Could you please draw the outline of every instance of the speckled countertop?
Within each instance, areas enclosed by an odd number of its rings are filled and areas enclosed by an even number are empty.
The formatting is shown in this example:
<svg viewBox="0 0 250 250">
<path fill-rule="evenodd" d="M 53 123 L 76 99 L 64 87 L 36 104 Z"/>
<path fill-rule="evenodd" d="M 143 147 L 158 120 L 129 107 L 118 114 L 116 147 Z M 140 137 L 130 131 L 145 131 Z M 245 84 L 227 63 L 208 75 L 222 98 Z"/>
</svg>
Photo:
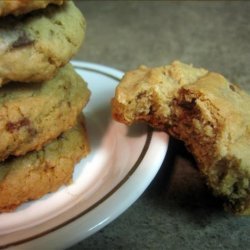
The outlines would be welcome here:
<svg viewBox="0 0 250 250">
<path fill-rule="evenodd" d="M 86 1 L 80 0 L 76 2 L 86 17 L 88 25 L 85 43 L 75 59 L 104 64 L 125 71 L 136 67 L 141 64 L 156 66 L 167 64 L 176 59 L 222 73 L 233 82 L 237 82 L 250 93 L 250 2 L 244 1 L 225 2 L 207 1 L 184 2 L 162 1 Z M 89 249 L 242 249 L 250 249 L 250 217 L 238 217 L 225 213 L 219 200 L 213 197 L 197 171 L 194 162 L 181 143 L 171 140 L 169 151 L 160 171 L 151 184 L 140 198 L 124 213 L 113 222 L 94 235 L 70 248 L 70 250 Z"/>
</svg>

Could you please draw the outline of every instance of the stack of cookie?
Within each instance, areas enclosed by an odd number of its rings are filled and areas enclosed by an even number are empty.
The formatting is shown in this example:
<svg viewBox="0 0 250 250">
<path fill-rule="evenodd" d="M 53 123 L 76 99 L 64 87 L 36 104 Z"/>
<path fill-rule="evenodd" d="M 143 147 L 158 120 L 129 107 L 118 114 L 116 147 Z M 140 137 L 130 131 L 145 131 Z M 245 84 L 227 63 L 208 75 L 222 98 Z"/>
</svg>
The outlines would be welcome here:
<svg viewBox="0 0 250 250">
<path fill-rule="evenodd" d="M 12 210 L 25 201 L 36 199 L 49 192 L 55 191 L 61 186 L 70 182 L 75 163 L 89 152 L 89 148 L 84 127 L 83 118 L 81 114 L 83 107 L 87 104 L 90 94 L 86 84 L 69 63 L 73 55 L 77 52 L 83 41 L 85 32 L 85 19 L 72 1 L 56 0 L 28 0 L 24 1 L 18 0 L 1 0 L 0 6 L 0 122 L 0 212 Z"/>
</svg>

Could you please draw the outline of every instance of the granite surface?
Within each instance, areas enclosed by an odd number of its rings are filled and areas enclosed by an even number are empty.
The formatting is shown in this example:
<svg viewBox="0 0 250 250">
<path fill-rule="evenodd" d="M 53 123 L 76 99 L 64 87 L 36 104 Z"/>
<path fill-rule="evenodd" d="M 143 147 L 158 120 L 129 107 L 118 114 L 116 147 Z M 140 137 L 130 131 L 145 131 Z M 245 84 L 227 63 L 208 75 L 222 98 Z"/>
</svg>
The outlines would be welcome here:
<svg viewBox="0 0 250 250">
<path fill-rule="evenodd" d="M 107 65 L 125 71 L 136 67 L 141 64 L 152 66 L 157 66 L 169 63 L 175 59 L 221 73 L 250 92 L 250 2 L 244 1 L 225 2 L 221 1 L 127 1 L 82 1 L 75 1 L 86 17 L 88 25 L 85 43 L 75 58 L 79 60 L 83 60 Z M 205 185 L 204 181 L 199 174 L 191 157 L 180 142 L 171 139 L 168 153 L 160 171 L 151 184 L 139 199 L 117 219 L 94 235 L 70 248 L 70 250 L 91 249 L 250 249 L 250 217 L 238 217 L 224 212 L 221 202 L 212 195 Z"/>
</svg>

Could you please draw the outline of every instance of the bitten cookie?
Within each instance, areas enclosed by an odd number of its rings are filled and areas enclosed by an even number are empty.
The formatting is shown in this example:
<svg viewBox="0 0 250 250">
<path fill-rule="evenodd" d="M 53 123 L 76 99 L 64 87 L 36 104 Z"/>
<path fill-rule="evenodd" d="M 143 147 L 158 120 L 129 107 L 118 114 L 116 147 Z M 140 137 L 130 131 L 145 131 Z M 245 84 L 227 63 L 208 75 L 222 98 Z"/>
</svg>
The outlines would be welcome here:
<svg viewBox="0 0 250 250">
<path fill-rule="evenodd" d="M 224 198 L 228 208 L 236 213 L 250 215 L 250 112 L 249 108 L 250 102 L 250 96 L 236 86 L 232 84 L 221 75 L 216 73 L 209 73 L 192 84 L 184 86 L 179 90 L 178 94 L 171 105 L 172 111 L 171 123 L 169 132 L 173 135 L 184 141 L 187 146 L 196 158 L 199 168 L 206 178 L 209 185 L 215 194 Z"/>
<path fill-rule="evenodd" d="M 37 9 L 41 9 L 47 7 L 47 5 L 52 4 L 62 5 L 65 0 L 1 0 L 0 3 L 0 16 L 5 16 L 9 14 L 17 15 L 24 14 Z"/>
<path fill-rule="evenodd" d="M 43 10 L 38 10 L 28 14 L 16 17 L 10 16 L 0 18 L 0 86 L 5 83 L 10 81 L 25 82 L 40 82 L 53 78 L 59 68 L 66 64 L 79 49 L 84 39 L 86 25 L 85 20 L 79 9 L 70 0 L 61 6 L 57 6 L 51 5 Z"/>
<path fill-rule="evenodd" d="M 82 119 L 75 127 L 62 134 L 59 138 L 45 146 L 44 148 L 36 152 L 31 152 L 24 156 L 15 158 L 8 159 L 7 161 L 0 163 L 0 212 L 9 211 L 13 210 L 19 205 L 27 201 L 37 199 L 46 194 L 55 191 L 63 185 L 70 183 L 75 164 L 83 157 L 89 153 L 89 146 Z"/>
<path fill-rule="evenodd" d="M 203 69 L 198 69 L 175 61 L 172 65 L 154 69 L 142 68 L 126 73 L 117 87 L 115 96 L 112 101 L 112 111 L 114 119 L 127 124 L 131 124 L 137 121 L 145 121 L 155 128 L 162 129 L 179 139 L 183 140 L 196 159 L 200 170 L 215 194 L 225 199 L 226 206 L 235 213 L 250 215 L 250 111 L 248 107 L 250 103 L 250 96 L 219 74 L 210 72 Z"/>
<path fill-rule="evenodd" d="M 204 69 L 195 68 L 190 65 L 185 64 L 178 61 L 175 61 L 170 65 L 154 68 L 150 68 L 142 66 L 137 69 L 127 72 L 122 79 L 116 89 L 115 96 L 112 101 L 112 114 L 115 119 L 128 125 L 138 121 L 145 121 L 155 127 L 163 130 L 168 123 L 170 112 L 170 107 L 169 105 L 178 89 L 182 86 L 191 83 L 195 81 L 208 72 Z"/>
<path fill-rule="evenodd" d="M 60 69 L 56 77 L 49 81 L 28 85 L 24 83 L 8 84 L 0 88 L 0 162 L 11 155 L 20 156 L 32 150 L 38 150 L 47 142 L 55 138 L 60 134 L 74 125 L 78 115 L 89 100 L 90 93 L 85 82 L 74 70 L 72 66 L 69 64 Z"/>
</svg>

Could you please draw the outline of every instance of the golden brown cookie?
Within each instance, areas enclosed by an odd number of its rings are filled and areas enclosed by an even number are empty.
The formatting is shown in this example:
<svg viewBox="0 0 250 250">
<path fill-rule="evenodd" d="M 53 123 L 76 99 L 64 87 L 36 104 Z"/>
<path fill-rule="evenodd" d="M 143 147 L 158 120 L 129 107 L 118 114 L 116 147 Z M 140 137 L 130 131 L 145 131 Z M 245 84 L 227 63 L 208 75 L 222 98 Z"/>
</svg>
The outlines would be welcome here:
<svg viewBox="0 0 250 250">
<path fill-rule="evenodd" d="M 57 6 L 51 5 L 43 10 L 39 10 L 25 15 L 16 17 L 10 16 L 0 18 L 0 86 L 10 81 L 23 82 L 39 82 L 52 79 L 56 73 L 58 69 L 68 63 L 70 59 L 74 56 L 82 44 L 84 38 L 86 25 L 85 20 L 79 9 L 74 4 L 72 1 L 68 1 L 61 6 Z"/>
<path fill-rule="evenodd" d="M 250 108 L 250 96 L 219 74 L 210 72 L 177 62 L 175 62 L 169 66 L 151 69 L 145 67 L 126 73 L 117 87 L 115 96 L 112 101 L 113 118 L 128 125 L 138 121 L 145 121 L 155 128 L 165 130 L 178 139 L 183 140 L 196 159 L 200 169 L 214 193 L 225 199 L 226 207 L 237 213 L 250 215 Z"/>
<path fill-rule="evenodd" d="M 69 184 L 72 178 L 72 174 L 74 169 L 74 165 L 83 157 L 89 153 L 89 146 L 83 122 L 82 118 L 75 127 L 65 132 L 57 139 L 48 144 L 38 152 L 31 152 L 24 156 L 9 159 L 4 162 L 0 163 L 0 212 L 9 211 L 13 210 L 19 205 L 27 201 L 37 199 L 50 192 L 53 192 L 63 185 Z"/>
<path fill-rule="evenodd" d="M 41 9 L 47 7 L 47 5 L 52 4 L 62 5 L 65 0 L 1 0 L 0 3 L 0 16 L 5 16 L 9 14 L 18 15 L 27 13 L 34 10 Z"/>
<path fill-rule="evenodd" d="M 70 64 L 60 69 L 56 77 L 51 80 L 44 82 L 31 84 L 13 83 L 5 85 L 0 89 L 0 162 L 11 155 L 20 156 L 32 150 L 38 150 L 47 142 L 55 138 L 60 134 L 74 125 L 78 115 L 89 100 L 90 93 L 85 82 L 74 70 Z"/>
</svg>

